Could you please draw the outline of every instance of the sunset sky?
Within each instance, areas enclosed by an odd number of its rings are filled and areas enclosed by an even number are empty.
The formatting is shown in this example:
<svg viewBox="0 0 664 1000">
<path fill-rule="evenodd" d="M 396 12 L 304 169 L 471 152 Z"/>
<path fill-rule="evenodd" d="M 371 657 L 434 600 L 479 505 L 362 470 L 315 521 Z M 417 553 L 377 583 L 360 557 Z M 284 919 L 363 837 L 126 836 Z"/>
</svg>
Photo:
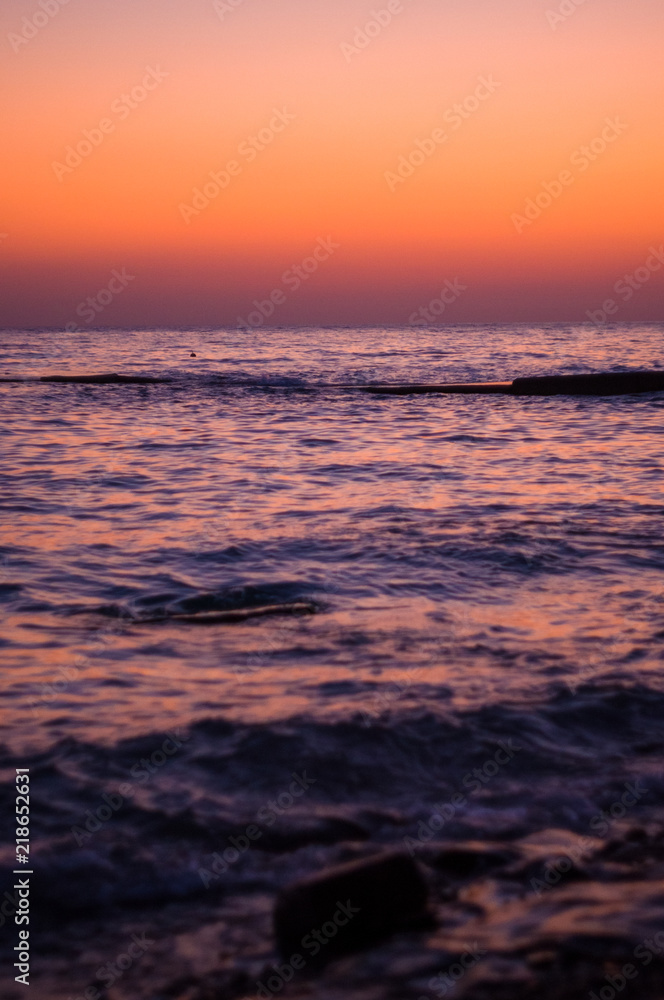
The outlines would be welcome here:
<svg viewBox="0 0 664 1000">
<path fill-rule="evenodd" d="M 617 304 L 615 320 L 663 319 L 664 262 L 652 254 L 664 244 L 664 133 L 662 129 L 664 4 L 655 0 L 478 0 L 73 0 L 4 0 L 0 13 L 5 150 L 0 165 L 0 326 L 235 326 L 271 298 L 273 325 L 409 324 L 418 309 L 439 296 L 447 281 L 464 286 L 436 322 L 583 320 L 610 298 Z M 636 272 L 630 295 L 616 283 Z"/>
</svg>

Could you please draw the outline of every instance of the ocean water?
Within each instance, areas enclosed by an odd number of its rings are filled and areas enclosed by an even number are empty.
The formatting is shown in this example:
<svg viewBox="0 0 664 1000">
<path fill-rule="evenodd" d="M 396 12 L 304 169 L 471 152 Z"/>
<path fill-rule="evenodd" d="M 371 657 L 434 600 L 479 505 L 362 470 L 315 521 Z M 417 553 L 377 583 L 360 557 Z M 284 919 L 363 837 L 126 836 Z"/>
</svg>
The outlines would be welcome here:
<svg viewBox="0 0 664 1000">
<path fill-rule="evenodd" d="M 0 753 L 2 917 L 3 998 L 25 996 L 13 973 L 14 768 L 31 768 L 32 996 L 42 1000 L 88 997 L 106 1000 L 229 1000 L 260 995 L 332 998 L 526 998 L 664 995 L 664 573 L 662 450 L 663 393 L 611 397 L 371 396 L 346 386 L 380 382 L 500 380 L 522 375 L 664 367 L 664 325 L 568 326 L 421 329 L 95 332 L 5 331 L 0 336 L 0 377 L 109 371 L 171 378 L 160 385 L 0 384 L 3 495 L 0 594 L 3 600 Z M 297 877 L 395 846 L 416 857 L 430 886 L 434 924 L 280 982 L 270 920 L 276 892 Z M 199 614 L 296 602 L 308 605 L 301 613 L 201 624 Z"/>
</svg>

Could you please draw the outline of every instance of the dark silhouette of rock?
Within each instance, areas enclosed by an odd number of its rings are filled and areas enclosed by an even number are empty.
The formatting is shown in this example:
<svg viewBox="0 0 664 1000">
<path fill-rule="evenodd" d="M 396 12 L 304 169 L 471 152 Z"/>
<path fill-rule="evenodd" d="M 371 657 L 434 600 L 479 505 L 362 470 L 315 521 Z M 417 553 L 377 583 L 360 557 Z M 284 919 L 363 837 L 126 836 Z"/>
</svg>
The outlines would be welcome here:
<svg viewBox="0 0 664 1000">
<path fill-rule="evenodd" d="M 516 378 L 512 383 L 512 393 L 519 395 L 525 394 L 542 395 L 567 394 L 598 395 L 608 395 L 657 391 L 664 390 L 664 371 L 633 371 L 551 376 L 528 377 Z"/>
<path fill-rule="evenodd" d="M 451 394 L 490 394 L 495 393 L 512 394 L 512 382 L 484 382 L 478 383 L 421 384 L 353 386 L 369 393 L 376 394 L 407 395 L 432 393 Z"/>
<path fill-rule="evenodd" d="M 400 852 L 385 852 L 378 855 L 328 869 L 290 885 L 281 891 L 276 902 L 274 917 L 275 935 L 280 952 L 286 958 L 299 953 L 307 961 L 325 962 L 338 955 L 375 944 L 399 929 L 431 926 L 431 918 L 428 908 L 428 889 L 415 860 Z"/>
<path fill-rule="evenodd" d="M 460 394 L 487 394 L 498 393 L 516 395 L 610 395 L 659 391 L 664 390 L 664 371 L 647 371 L 615 372 L 565 375 L 522 377 L 507 382 L 389 385 L 352 386 L 368 393 L 402 395 L 432 393 Z"/>
<path fill-rule="evenodd" d="M 612 395 L 664 391 L 664 371 L 641 371 L 522 377 L 517 378 L 512 381 L 475 383 L 340 385 L 327 387 L 349 389 L 375 394 L 403 395 L 432 393 L 453 394 L 493 394 L 547 396 L 552 395 Z M 136 384 L 169 383 L 172 379 L 143 376 L 120 375 L 116 373 L 87 375 L 50 375 L 39 377 L 39 381 L 57 383 L 103 384 Z M 33 381 L 29 378 L 3 378 L 1 382 Z M 193 351 L 189 357 L 197 357 Z"/>
</svg>

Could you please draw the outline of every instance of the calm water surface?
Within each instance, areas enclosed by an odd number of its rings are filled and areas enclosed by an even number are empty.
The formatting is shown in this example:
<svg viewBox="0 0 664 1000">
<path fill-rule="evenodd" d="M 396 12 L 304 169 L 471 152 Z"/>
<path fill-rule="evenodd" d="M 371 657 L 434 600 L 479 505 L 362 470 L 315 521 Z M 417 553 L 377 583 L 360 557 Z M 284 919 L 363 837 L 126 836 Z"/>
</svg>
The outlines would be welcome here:
<svg viewBox="0 0 664 1000">
<path fill-rule="evenodd" d="M 330 967 L 323 979 L 291 986 L 292 996 L 435 997 L 432 981 L 470 941 L 482 941 L 488 954 L 456 987 L 458 997 L 503 996 L 571 996 L 605 986 L 604 954 L 627 954 L 664 923 L 664 677 L 664 571 L 662 457 L 663 393 L 610 397 L 377 397 L 334 386 L 363 383 L 510 379 L 518 375 L 664 366 L 664 325 L 592 329 L 564 326 L 422 330 L 297 330 L 105 333 L 4 332 L 0 337 L 0 377 L 110 371 L 170 377 L 169 385 L 112 386 L 1 383 L 4 491 L 0 591 L 4 604 L 1 757 L 6 844 L 13 840 L 13 768 L 30 766 L 33 777 L 33 848 L 43 949 L 35 973 L 39 1000 L 65 1000 L 110 983 L 98 974 L 142 929 L 154 943 L 110 988 L 109 998 L 252 997 L 274 960 L 268 917 L 276 890 L 301 874 L 393 844 L 411 851 L 431 874 L 439 927 Z M 204 626 L 175 619 L 174 615 L 293 602 L 310 602 L 314 613 Z M 487 857 L 501 844 L 496 870 L 448 871 L 443 848 L 451 842 Z M 250 851 L 233 851 L 232 843 L 260 813 L 261 837 Z M 311 783 L 296 800 L 287 789 L 305 771 Z M 639 989 L 647 996 L 656 962 L 644 967 Z M 212 879 L 213 857 L 226 850 L 226 871 Z M 0 857 L 10 887 L 13 851 Z M 494 763 L 503 743 L 511 748 L 508 763 Z M 442 809 L 459 792 L 464 804 Z"/>
</svg>

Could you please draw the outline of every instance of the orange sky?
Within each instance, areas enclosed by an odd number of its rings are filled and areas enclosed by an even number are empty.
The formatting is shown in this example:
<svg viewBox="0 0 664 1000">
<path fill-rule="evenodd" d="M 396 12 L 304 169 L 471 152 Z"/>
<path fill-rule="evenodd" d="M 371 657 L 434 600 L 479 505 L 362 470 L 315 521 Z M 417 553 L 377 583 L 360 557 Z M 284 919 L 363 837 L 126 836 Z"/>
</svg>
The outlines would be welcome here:
<svg viewBox="0 0 664 1000">
<path fill-rule="evenodd" d="M 637 270 L 664 241 L 661 39 L 664 35 L 662 0 L 588 0 L 577 8 L 571 0 L 379 0 L 374 5 L 356 0 L 140 0 L 5 0 L 0 15 L 4 54 L 0 71 L 7 145 L 0 166 L 0 326 L 234 325 L 277 291 L 274 324 L 408 323 L 413 311 L 439 295 L 445 281 L 459 279 L 467 288 L 445 311 L 444 322 L 575 320 L 612 298 L 620 304 L 615 319 L 662 319 L 662 265 L 624 302 L 614 289 L 620 278 Z M 125 268 L 133 280 L 90 320 L 82 302 L 109 286 L 113 271 Z M 337 246 L 296 289 L 283 276 L 329 237 Z M 227 185 L 217 191 L 211 172 Z"/>
</svg>

